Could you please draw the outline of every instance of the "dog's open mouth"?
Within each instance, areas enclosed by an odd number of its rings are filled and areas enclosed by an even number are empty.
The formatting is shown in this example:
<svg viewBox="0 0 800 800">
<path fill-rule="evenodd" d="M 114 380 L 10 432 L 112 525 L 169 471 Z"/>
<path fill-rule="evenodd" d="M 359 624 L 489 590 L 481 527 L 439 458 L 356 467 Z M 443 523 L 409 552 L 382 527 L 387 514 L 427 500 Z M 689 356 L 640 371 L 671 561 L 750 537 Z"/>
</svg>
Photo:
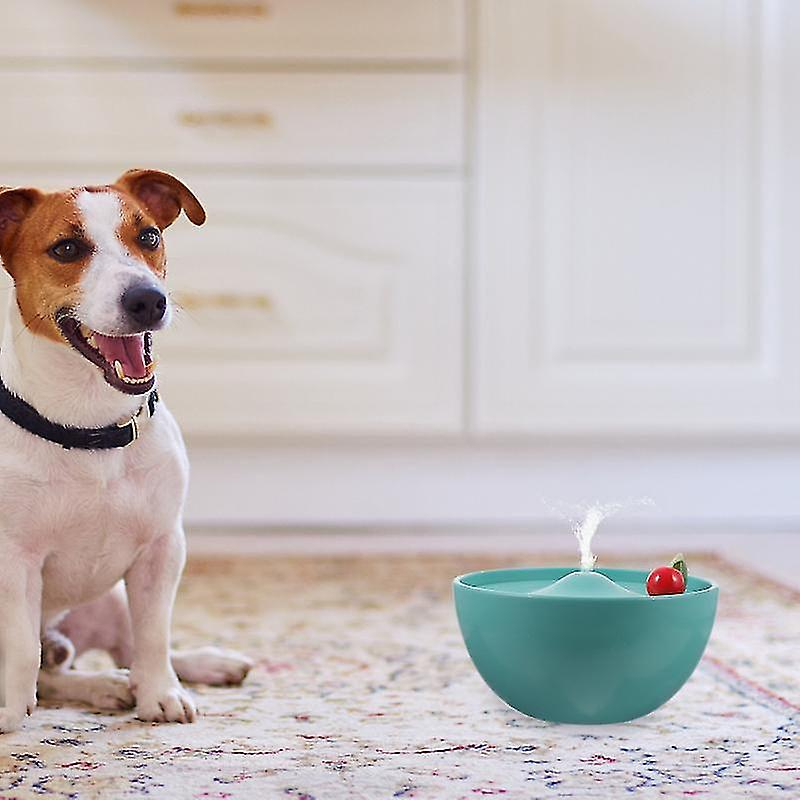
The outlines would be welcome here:
<svg viewBox="0 0 800 800">
<path fill-rule="evenodd" d="M 106 382 L 120 391 L 130 394 L 144 394 L 154 388 L 156 363 L 152 357 L 152 335 L 149 331 L 125 336 L 112 336 L 93 331 L 79 321 L 70 308 L 59 309 L 55 316 L 56 323 L 66 341 L 85 358 L 102 370 Z"/>
</svg>

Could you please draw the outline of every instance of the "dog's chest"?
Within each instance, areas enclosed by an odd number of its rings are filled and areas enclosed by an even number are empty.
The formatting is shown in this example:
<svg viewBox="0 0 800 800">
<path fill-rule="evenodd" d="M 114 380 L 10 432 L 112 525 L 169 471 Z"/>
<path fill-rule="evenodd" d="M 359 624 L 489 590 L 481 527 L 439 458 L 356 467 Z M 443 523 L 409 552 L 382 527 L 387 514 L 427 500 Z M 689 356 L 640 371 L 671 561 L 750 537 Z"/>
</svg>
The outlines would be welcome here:
<svg viewBox="0 0 800 800">
<path fill-rule="evenodd" d="M 45 470 L 50 480 L 30 481 L 31 473 L 6 474 L 5 490 L 1 494 L 15 497 L 14 509 L 4 514 L 5 534 L 34 559 L 41 559 L 43 584 L 43 609 L 46 613 L 72 607 L 102 594 L 122 577 L 144 547 L 156 537 L 172 531 L 179 521 L 186 481 L 185 457 L 181 443 L 172 439 L 170 425 L 159 424 L 156 416 L 153 429 L 129 449 L 93 453 L 39 449 L 39 468 Z"/>
<path fill-rule="evenodd" d="M 71 606 L 97 596 L 122 577 L 139 552 L 155 534 L 157 522 L 142 504 L 147 502 L 147 486 L 140 480 L 123 479 L 97 482 L 89 492 L 87 484 L 72 494 L 73 507 L 66 508 L 67 499 L 57 505 L 62 507 L 55 520 L 52 509 L 44 512 L 37 527 L 51 539 L 42 572 L 44 606 Z"/>
<path fill-rule="evenodd" d="M 124 575 L 142 549 L 156 537 L 172 530 L 178 516 L 183 489 L 179 474 L 163 466 L 152 471 L 124 470 L 119 474 L 99 474 L 95 482 L 72 486 L 69 492 L 74 505 L 70 511 L 63 507 L 55 526 L 52 517 L 42 522 L 52 530 L 60 528 L 43 568 L 43 600 L 45 608 L 69 607 L 97 596 L 105 591 Z"/>
</svg>

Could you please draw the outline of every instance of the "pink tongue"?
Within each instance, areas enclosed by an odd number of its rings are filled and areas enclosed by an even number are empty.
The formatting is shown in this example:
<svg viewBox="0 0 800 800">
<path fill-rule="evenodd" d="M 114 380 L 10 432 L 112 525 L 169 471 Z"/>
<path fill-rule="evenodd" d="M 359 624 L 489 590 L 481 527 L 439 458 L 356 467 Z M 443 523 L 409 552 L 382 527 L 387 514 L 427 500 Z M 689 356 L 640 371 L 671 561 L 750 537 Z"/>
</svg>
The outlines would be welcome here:
<svg viewBox="0 0 800 800">
<path fill-rule="evenodd" d="M 98 348 L 105 359 L 113 365 L 116 360 L 121 363 L 124 373 L 127 377 L 142 378 L 146 376 L 146 368 L 144 358 L 144 334 L 139 334 L 132 336 L 116 337 L 95 333 L 94 337 Z"/>
</svg>

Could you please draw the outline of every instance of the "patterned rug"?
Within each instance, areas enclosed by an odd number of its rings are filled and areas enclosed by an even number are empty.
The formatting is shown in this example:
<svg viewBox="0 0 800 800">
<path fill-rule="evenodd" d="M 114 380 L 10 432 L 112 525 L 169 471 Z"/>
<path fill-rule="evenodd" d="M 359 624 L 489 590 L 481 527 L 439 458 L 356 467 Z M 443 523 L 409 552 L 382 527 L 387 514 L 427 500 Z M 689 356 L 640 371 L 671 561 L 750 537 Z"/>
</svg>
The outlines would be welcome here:
<svg viewBox="0 0 800 800">
<path fill-rule="evenodd" d="M 721 584 L 719 616 L 706 657 L 683 690 L 663 708 L 636 722 L 611 726 L 561 726 L 526 718 L 504 706 L 483 684 L 468 659 L 457 630 L 450 595 L 450 578 L 464 571 L 506 565 L 560 563 L 528 554 L 523 557 L 234 558 L 192 560 L 180 592 L 175 624 L 177 645 L 193 646 L 211 642 L 243 650 L 259 661 L 242 688 L 196 690 L 204 717 L 192 726 L 154 726 L 136 722 L 130 713 L 100 714 L 80 709 L 39 708 L 21 731 L 0 738 L 0 800 L 31 798 L 246 798 L 462 800 L 493 796 L 506 798 L 745 798 L 800 797 L 800 593 L 708 556 L 690 556 L 690 569 Z M 605 565 L 645 567 L 664 560 L 662 555 L 639 563 L 605 557 Z"/>
</svg>

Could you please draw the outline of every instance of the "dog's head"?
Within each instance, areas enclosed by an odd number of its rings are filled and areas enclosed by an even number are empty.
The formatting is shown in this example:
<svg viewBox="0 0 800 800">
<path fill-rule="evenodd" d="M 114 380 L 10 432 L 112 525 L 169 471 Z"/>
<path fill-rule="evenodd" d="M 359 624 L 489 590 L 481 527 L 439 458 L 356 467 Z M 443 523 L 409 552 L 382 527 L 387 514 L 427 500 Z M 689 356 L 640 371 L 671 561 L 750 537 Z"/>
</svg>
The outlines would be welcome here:
<svg viewBox="0 0 800 800">
<path fill-rule="evenodd" d="M 0 188 L 0 256 L 16 287 L 17 300 L 23 323 L 31 332 L 71 346 L 102 372 L 108 384 L 127 394 L 142 394 L 151 390 L 155 382 L 155 363 L 151 354 L 152 332 L 168 326 L 172 312 L 165 284 L 167 264 L 161 232 L 183 211 L 196 226 L 205 222 L 205 211 L 190 190 L 173 176 L 154 170 L 129 170 L 111 185 L 78 187 L 66 191 L 46 193 L 34 188 Z"/>
</svg>

